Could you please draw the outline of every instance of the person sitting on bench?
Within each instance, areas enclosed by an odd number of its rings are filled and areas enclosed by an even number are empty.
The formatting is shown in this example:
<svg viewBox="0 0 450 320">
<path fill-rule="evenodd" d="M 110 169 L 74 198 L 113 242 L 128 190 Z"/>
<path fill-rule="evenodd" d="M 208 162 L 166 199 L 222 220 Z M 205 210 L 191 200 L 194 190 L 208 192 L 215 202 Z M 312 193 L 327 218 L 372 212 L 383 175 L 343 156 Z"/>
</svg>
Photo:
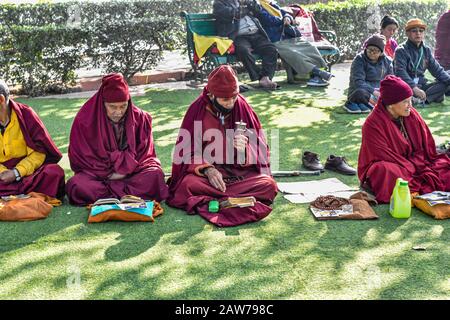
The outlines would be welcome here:
<svg viewBox="0 0 450 320">
<path fill-rule="evenodd" d="M 238 60 L 242 62 L 252 81 L 259 81 L 259 85 L 263 88 L 272 90 L 277 88 L 277 84 L 272 80 L 274 76 L 277 64 L 278 53 L 276 48 L 271 42 L 256 16 L 261 9 L 260 5 L 254 0 L 215 0 L 213 4 L 213 14 L 216 20 L 216 28 L 219 36 L 231 38 L 234 42 L 235 50 Z M 257 66 L 253 53 L 260 55 L 262 58 L 262 67 Z"/>
<path fill-rule="evenodd" d="M 310 75 L 310 79 L 307 83 L 308 86 L 319 87 L 329 86 L 329 81 L 333 75 L 325 70 L 320 69 L 327 69 L 327 64 L 316 47 L 309 42 L 302 39 L 299 30 L 293 25 L 294 21 L 293 17 L 281 8 L 275 1 L 265 0 L 259 0 L 262 7 L 257 16 L 269 37 L 275 45 L 288 73 L 288 82 L 293 83 L 296 75 Z M 289 72 L 293 73 L 292 77 Z"/>
</svg>

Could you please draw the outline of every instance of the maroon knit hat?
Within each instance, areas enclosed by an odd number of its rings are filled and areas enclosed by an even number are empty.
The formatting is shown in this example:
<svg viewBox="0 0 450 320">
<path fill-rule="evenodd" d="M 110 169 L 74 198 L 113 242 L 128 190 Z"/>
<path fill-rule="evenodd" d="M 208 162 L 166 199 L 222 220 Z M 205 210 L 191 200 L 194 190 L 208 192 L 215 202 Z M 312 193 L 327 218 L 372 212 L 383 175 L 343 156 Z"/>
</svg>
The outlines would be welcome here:
<svg viewBox="0 0 450 320">
<path fill-rule="evenodd" d="M 239 93 L 239 89 L 238 80 L 235 71 L 228 65 L 221 65 L 212 71 L 208 77 L 208 82 L 207 87 L 208 91 L 216 97 L 221 98 L 228 98 L 235 97 Z"/>
<path fill-rule="evenodd" d="M 106 75 L 102 78 L 103 96 L 104 101 L 109 103 L 129 101 L 130 97 L 129 92 L 128 85 L 123 77 L 121 73 L 114 73 Z"/>
<path fill-rule="evenodd" d="M 396 76 L 392 75 L 387 75 L 385 79 L 381 81 L 380 88 L 380 97 L 383 102 L 386 106 L 394 104 L 402 101 L 412 96 L 413 92 L 409 85 L 400 78 Z"/>
</svg>

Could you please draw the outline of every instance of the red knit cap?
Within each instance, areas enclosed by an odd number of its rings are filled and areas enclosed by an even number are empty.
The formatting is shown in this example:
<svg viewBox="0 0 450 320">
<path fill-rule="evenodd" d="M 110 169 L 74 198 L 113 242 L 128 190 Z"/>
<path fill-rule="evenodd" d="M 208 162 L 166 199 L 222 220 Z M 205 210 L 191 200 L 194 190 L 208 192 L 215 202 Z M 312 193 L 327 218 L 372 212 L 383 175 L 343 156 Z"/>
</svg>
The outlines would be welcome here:
<svg viewBox="0 0 450 320">
<path fill-rule="evenodd" d="M 390 105 L 395 104 L 404 100 L 412 96 L 413 92 L 409 85 L 400 78 L 396 76 L 392 75 L 387 75 L 385 79 L 381 81 L 380 88 L 380 96 L 385 105 Z"/>
<path fill-rule="evenodd" d="M 117 73 L 113 73 L 107 75 L 102 78 L 103 96 L 104 101 L 112 103 L 117 102 L 121 102 L 128 101 L 130 98 L 128 86 L 125 80 L 122 75 L 123 74 Z"/>
<path fill-rule="evenodd" d="M 207 87 L 208 91 L 216 97 L 221 98 L 228 98 L 235 97 L 239 93 L 239 89 L 238 80 L 235 71 L 228 65 L 221 65 L 212 71 L 208 77 L 208 82 Z"/>
</svg>

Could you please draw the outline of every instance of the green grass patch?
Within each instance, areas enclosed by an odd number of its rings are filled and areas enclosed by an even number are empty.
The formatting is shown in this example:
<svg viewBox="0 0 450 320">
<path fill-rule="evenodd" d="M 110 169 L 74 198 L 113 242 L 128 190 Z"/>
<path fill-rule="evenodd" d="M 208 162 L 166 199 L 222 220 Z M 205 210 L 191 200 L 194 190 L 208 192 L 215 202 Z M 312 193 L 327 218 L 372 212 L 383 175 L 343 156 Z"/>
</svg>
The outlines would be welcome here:
<svg viewBox="0 0 450 320">
<path fill-rule="evenodd" d="M 88 210 L 67 205 L 56 208 L 46 220 L 23 223 L 0 223 L 0 299 L 300 299 L 448 299 L 450 290 L 448 222 L 434 220 L 414 209 L 410 220 L 396 220 L 390 217 L 386 205 L 377 206 L 376 210 L 380 217 L 377 221 L 315 221 L 306 205 L 293 205 L 278 194 L 271 215 L 257 223 L 225 229 L 216 228 L 197 216 L 189 216 L 164 204 L 165 213 L 153 223 L 123 223 L 87 224 Z M 360 129 L 366 115 L 349 115 L 340 110 L 345 97 L 333 88 L 318 90 L 283 84 L 283 89 L 272 93 L 253 91 L 245 93 L 272 139 L 272 159 L 279 158 L 279 170 L 299 169 L 302 151 L 309 150 L 319 153 L 323 162 L 329 154 L 345 155 L 351 165 L 356 166 L 361 136 Z M 188 106 L 199 94 L 200 90 L 150 90 L 145 96 L 133 98 L 135 104 L 152 114 L 157 152 L 165 170 L 170 172 L 172 148 L 183 116 Z M 67 153 L 69 133 L 74 116 L 85 99 L 20 99 L 38 112 L 62 152 Z M 438 141 L 442 142 L 450 136 L 448 121 L 450 114 L 450 102 L 420 110 Z M 358 187 L 358 179 L 327 172 L 319 178 L 335 177 L 354 187 Z M 68 177 L 73 176 L 66 159 L 62 163 Z M 412 251 L 414 245 L 425 245 L 426 251 Z M 275 148 L 276 135 L 280 146 Z"/>
</svg>

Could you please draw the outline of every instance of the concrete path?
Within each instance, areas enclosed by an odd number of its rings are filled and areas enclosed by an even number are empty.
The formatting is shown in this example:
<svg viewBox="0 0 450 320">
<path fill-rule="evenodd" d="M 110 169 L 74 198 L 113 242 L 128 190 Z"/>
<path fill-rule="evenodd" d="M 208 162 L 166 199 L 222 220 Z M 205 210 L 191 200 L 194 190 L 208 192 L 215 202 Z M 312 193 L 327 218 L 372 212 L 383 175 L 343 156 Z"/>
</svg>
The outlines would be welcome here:
<svg viewBox="0 0 450 320">
<path fill-rule="evenodd" d="M 330 85 L 326 90 L 334 97 L 340 96 L 348 86 L 351 62 L 345 62 L 343 63 L 337 64 L 332 67 L 332 73 L 336 76 L 331 81 Z M 168 81 L 168 82 L 139 85 L 130 86 L 130 92 L 132 96 L 144 96 L 146 90 L 152 88 L 173 90 L 188 89 L 196 89 L 204 87 L 201 85 L 194 86 L 191 81 Z M 183 57 L 180 52 L 173 52 L 168 55 L 165 58 L 155 69 L 163 75 L 171 72 L 176 68 L 180 69 L 180 66 L 184 66 L 185 73 L 186 72 L 190 71 L 190 67 L 186 61 L 188 59 Z M 51 95 L 40 97 L 37 99 L 46 99 L 50 98 L 59 99 L 86 99 L 95 94 L 96 90 L 91 90 L 87 91 L 83 91 L 65 94 Z M 285 77 L 280 77 L 283 82 Z"/>
</svg>

